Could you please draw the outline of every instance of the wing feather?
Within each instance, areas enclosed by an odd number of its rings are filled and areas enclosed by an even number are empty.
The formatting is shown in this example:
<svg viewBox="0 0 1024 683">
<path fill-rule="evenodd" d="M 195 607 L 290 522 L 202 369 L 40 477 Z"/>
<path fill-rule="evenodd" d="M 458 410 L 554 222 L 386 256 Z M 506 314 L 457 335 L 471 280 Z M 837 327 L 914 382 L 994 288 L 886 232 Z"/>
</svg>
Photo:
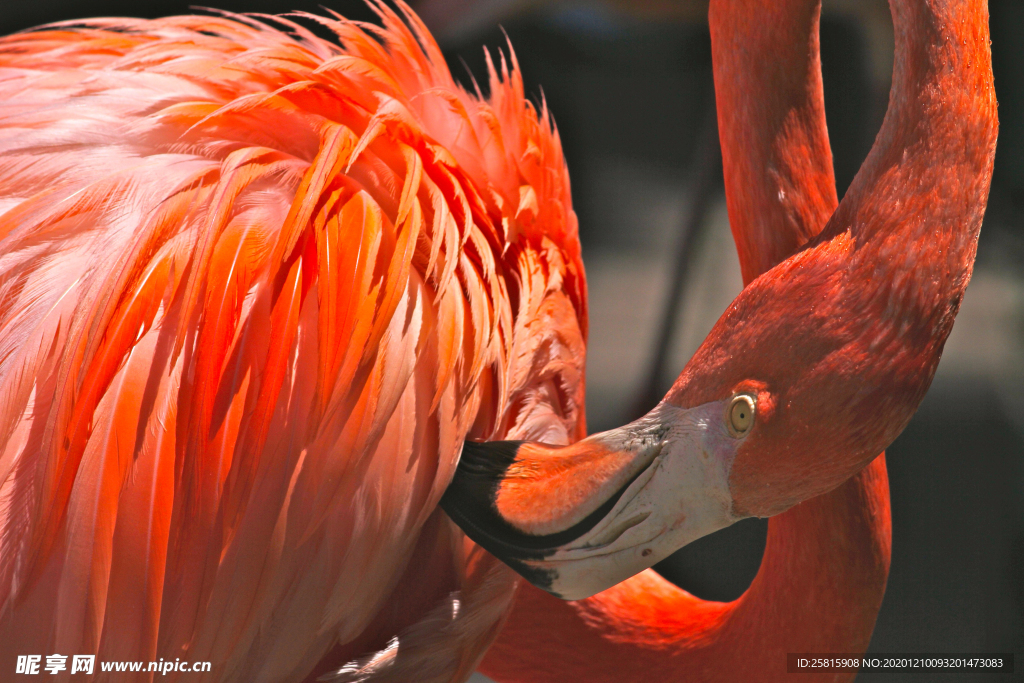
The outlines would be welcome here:
<svg viewBox="0 0 1024 683">
<path fill-rule="evenodd" d="M 0 668 L 20 651 L 92 652 L 111 660 L 209 659 L 216 681 L 302 680 L 314 665 L 343 664 L 398 638 L 415 657 L 426 656 L 445 632 L 454 668 L 423 668 L 432 677 L 468 675 L 507 608 L 513 583 L 469 571 L 460 536 L 436 509 L 466 438 L 580 434 L 585 293 L 564 162 L 549 120 L 524 102 L 515 63 L 492 69 L 490 102 L 456 87 L 434 42 L 410 9 L 373 3 L 383 26 L 315 17 L 340 38 L 341 46 L 320 39 L 294 19 L 229 15 L 156 20 L 102 19 L 60 25 L 0 39 Z M 458 594 L 469 612 L 453 617 L 451 596 Z M 416 607 L 395 614 L 397 595 Z M 401 676 L 391 663 L 379 675 Z"/>
</svg>

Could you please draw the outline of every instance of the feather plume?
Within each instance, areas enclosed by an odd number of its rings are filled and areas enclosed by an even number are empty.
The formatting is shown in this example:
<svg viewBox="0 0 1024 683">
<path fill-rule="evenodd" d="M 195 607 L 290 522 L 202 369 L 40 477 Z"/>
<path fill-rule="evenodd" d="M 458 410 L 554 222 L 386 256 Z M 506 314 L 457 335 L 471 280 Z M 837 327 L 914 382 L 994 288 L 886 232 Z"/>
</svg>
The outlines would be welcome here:
<svg viewBox="0 0 1024 683">
<path fill-rule="evenodd" d="M 102 658 L 132 660 L 184 657 L 213 662 L 212 680 L 284 682 L 367 656 L 358 680 L 399 680 L 438 640 L 450 637 L 451 665 L 430 675 L 454 681 L 468 676 L 509 607 L 515 581 L 466 574 L 465 557 L 452 551 L 433 556 L 425 574 L 409 569 L 426 527 L 437 533 L 436 507 L 467 437 L 573 439 L 583 434 L 582 368 L 586 323 L 585 287 L 564 159 L 549 116 L 526 103 L 514 55 L 489 69 L 490 101 L 457 87 L 426 28 L 407 7 L 372 3 L 381 26 L 323 17 L 191 16 L 154 20 L 98 19 L 57 24 L 0 39 L 0 664 L 25 651 L 96 652 Z M 421 610 L 397 617 L 387 610 L 398 589 L 417 596 Z M 401 656 L 384 665 L 370 653 L 397 635 Z M 321 40 L 300 23 L 311 20 L 331 30 L 340 42 Z"/>
</svg>

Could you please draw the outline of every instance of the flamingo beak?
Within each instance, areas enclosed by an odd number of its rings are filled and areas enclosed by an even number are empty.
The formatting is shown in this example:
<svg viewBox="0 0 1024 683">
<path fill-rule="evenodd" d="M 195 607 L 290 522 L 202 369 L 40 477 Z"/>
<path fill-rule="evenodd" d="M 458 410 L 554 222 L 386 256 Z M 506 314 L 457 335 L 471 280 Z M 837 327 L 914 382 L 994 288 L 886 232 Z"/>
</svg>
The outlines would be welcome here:
<svg viewBox="0 0 1024 683">
<path fill-rule="evenodd" d="M 664 402 L 635 422 L 562 448 L 516 441 L 476 443 L 466 441 L 454 479 L 441 500 L 441 506 L 470 538 L 513 568 L 532 583 L 563 599 L 572 600 L 591 596 L 655 564 L 691 541 L 736 522 L 728 478 L 737 449 L 747 437 L 728 430 L 724 418 L 730 399 L 686 409 Z"/>
</svg>

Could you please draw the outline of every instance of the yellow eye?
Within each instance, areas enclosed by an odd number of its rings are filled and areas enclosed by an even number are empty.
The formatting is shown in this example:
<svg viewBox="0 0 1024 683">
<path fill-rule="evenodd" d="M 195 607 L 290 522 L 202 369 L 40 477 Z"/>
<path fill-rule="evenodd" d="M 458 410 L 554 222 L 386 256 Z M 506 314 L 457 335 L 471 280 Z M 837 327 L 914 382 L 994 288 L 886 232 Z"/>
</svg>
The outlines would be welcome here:
<svg viewBox="0 0 1024 683">
<path fill-rule="evenodd" d="M 755 404 L 754 400 L 751 396 L 742 394 L 734 397 L 728 405 L 726 412 L 726 422 L 729 432 L 735 437 L 741 437 L 747 434 L 753 426 L 755 413 Z"/>
</svg>

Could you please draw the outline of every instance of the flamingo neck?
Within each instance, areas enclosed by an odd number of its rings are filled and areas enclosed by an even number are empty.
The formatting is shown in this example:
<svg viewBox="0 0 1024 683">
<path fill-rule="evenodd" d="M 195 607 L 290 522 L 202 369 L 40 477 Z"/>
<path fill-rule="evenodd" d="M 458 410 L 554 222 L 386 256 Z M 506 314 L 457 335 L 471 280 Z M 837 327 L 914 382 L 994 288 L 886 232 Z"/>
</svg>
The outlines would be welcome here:
<svg viewBox="0 0 1024 683">
<path fill-rule="evenodd" d="M 898 249 L 902 254 L 895 265 L 920 271 L 922 266 L 953 277 L 916 277 L 911 280 L 924 286 L 939 285 L 951 296 L 962 293 L 970 274 L 989 189 L 997 129 L 996 102 L 992 76 L 986 0 L 891 0 L 895 34 L 895 59 L 889 106 L 877 139 L 838 210 L 819 237 L 821 243 L 847 231 L 860 244 L 870 243 L 874 249 L 863 250 L 862 261 L 885 259 Z"/>
<path fill-rule="evenodd" d="M 649 570 L 584 601 L 565 603 L 525 583 L 520 586 L 508 623 L 482 663 L 481 670 L 499 682 L 528 680 L 540 683 L 578 679 L 598 682 L 636 679 L 639 673 L 652 680 L 786 680 L 786 651 L 863 651 L 867 646 L 886 583 L 890 552 L 889 497 L 883 456 L 831 492 L 797 506 L 771 520 L 762 568 L 744 596 L 731 603 L 704 601 L 676 587 Z M 819 231 L 837 204 L 822 98 L 817 34 L 820 6 L 814 1 L 765 2 L 749 15 L 740 15 L 736 3 L 711 3 L 710 19 L 728 210 L 746 284 L 778 263 Z M 762 57 L 785 44 L 779 64 Z"/>
<path fill-rule="evenodd" d="M 851 283 L 864 282 L 849 312 L 874 322 L 870 349 L 890 347 L 889 363 L 877 363 L 873 369 L 880 382 L 895 372 L 925 379 L 909 383 L 918 396 L 907 403 L 915 408 L 928 387 L 972 273 L 977 243 L 989 191 L 998 125 L 989 42 L 987 1 L 983 0 L 891 0 L 895 33 L 895 58 L 889 108 L 871 151 L 831 220 L 808 250 L 852 240 L 855 246 L 847 267 Z M 892 425 L 897 434 L 904 424 Z"/>
</svg>

